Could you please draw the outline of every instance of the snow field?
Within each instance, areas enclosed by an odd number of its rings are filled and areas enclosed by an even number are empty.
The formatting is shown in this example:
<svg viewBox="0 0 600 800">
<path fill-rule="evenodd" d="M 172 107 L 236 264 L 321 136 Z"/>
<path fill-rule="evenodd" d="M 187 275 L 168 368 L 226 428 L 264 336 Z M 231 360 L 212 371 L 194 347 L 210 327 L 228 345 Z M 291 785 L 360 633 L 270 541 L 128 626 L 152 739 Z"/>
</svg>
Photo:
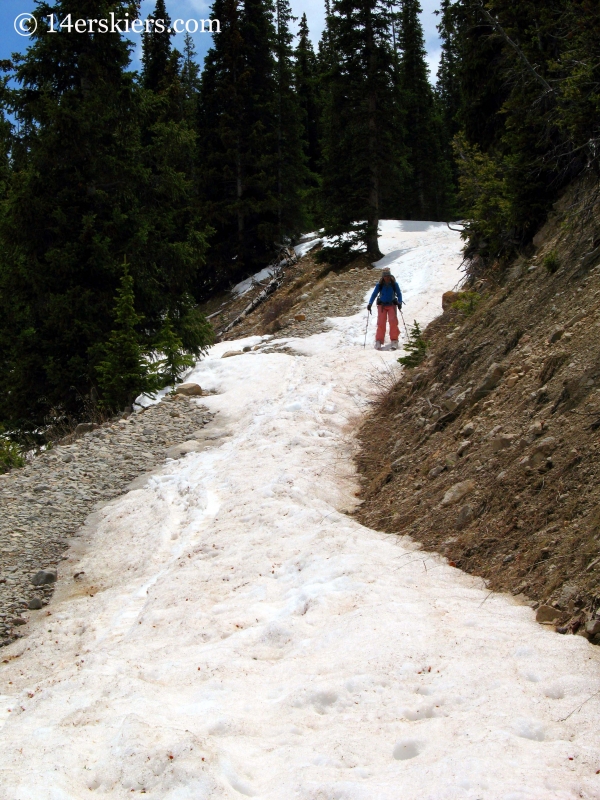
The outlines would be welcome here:
<svg viewBox="0 0 600 800">
<path fill-rule="evenodd" d="M 61 570 L 62 580 L 48 616 L 39 617 L 27 639 L 6 649 L 12 660 L 2 669 L 0 799 L 79 800 L 84 797 L 127 798 L 143 793 L 154 800 L 257 797 L 266 800 L 567 800 L 600 798 L 598 696 L 600 681 L 598 652 L 580 637 L 560 637 L 535 623 L 533 612 L 503 596 L 490 595 L 482 584 L 406 541 L 366 529 L 344 513 L 356 502 L 351 433 L 373 393 L 373 377 L 396 369 L 395 354 L 372 350 L 374 326 L 363 350 L 365 312 L 332 320 L 328 333 L 285 342 L 296 354 L 254 352 L 222 360 L 224 351 L 260 342 L 258 337 L 220 344 L 186 378 L 219 393 L 202 399 L 217 414 L 214 446 L 167 465 L 144 486 L 109 504 L 93 517 L 72 550 L 78 561 Z M 407 298 L 407 318 L 425 325 L 441 308 L 441 293 L 458 283 L 459 236 L 438 224 L 383 222 L 382 249 Z M 85 577 L 75 583 L 68 575 L 81 570 Z"/>
</svg>

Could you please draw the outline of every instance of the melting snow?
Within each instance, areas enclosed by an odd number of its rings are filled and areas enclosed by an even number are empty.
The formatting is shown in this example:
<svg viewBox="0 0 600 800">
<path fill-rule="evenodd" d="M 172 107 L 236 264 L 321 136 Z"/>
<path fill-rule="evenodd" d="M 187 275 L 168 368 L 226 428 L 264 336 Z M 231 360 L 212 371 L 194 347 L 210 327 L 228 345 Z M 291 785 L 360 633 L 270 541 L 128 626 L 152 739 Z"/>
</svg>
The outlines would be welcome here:
<svg viewBox="0 0 600 800">
<path fill-rule="evenodd" d="M 0 703 L 0 797 L 12 800 L 80 800 L 85 797 L 196 800 L 249 797 L 279 800 L 565 800 L 600 798 L 598 697 L 586 701 L 599 689 L 598 652 L 579 636 L 560 637 L 535 623 L 532 611 L 501 595 L 489 596 L 482 584 L 408 542 L 364 528 L 344 513 L 356 502 L 351 431 L 372 395 L 373 384 L 397 367 L 394 353 L 373 351 L 373 327 L 363 350 L 365 312 L 333 320 L 327 333 L 285 343 L 298 354 L 253 352 L 220 360 L 233 343 L 218 344 L 187 378 L 220 393 L 201 400 L 218 413 L 214 426 L 225 433 L 206 450 L 166 464 L 161 474 L 98 512 L 73 548 L 80 561 L 61 568 L 61 581 L 48 615 L 41 611 L 27 638 L 5 650 Z M 407 298 L 407 314 L 424 324 L 439 312 L 441 293 L 458 283 L 460 237 L 439 224 L 383 223 L 383 251 Z M 87 581 L 75 583 L 69 576 L 83 569 Z M 239 341 L 234 347 L 260 342 L 258 337 Z"/>
</svg>

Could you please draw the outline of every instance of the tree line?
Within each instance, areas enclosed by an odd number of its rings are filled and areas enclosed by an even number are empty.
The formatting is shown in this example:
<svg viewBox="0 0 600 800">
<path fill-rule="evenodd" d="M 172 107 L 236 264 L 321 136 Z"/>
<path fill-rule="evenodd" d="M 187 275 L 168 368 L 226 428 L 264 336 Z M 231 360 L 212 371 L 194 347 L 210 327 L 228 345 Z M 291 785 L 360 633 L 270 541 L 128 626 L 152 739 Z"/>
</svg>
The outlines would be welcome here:
<svg viewBox="0 0 600 800">
<path fill-rule="evenodd" d="M 440 144 L 441 116 L 428 80 L 418 3 L 332 0 L 318 53 L 312 47 L 305 15 L 297 25 L 287 0 L 215 0 L 211 15 L 222 23 L 201 70 L 189 35 L 182 52 L 174 48 L 171 35 L 152 26 L 142 37 L 142 71 L 132 71 L 132 43 L 118 33 L 47 34 L 48 18 L 87 18 L 136 16 L 140 9 L 134 0 L 36 0 L 37 29 L 26 52 L 3 64 L 0 199 L 0 422 L 10 430 L 32 430 L 64 415 L 78 416 L 98 404 L 113 412 L 132 402 L 136 395 L 170 381 L 211 343 L 212 328 L 197 310 L 198 303 L 263 266 L 299 233 L 318 225 L 337 238 L 340 252 L 361 241 L 376 258 L 378 216 L 443 217 L 451 194 L 445 176 L 450 174 Z M 171 23 L 164 0 L 157 0 L 151 17 Z"/>
<path fill-rule="evenodd" d="M 358 246 L 373 260 L 379 257 L 378 219 L 466 219 L 466 255 L 483 263 L 499 263 L 525 247 L 563 187 L 583 170 L 597 170 L 599 142 L 599 10 L 595 0 L 532 0 L 517 5 L 506 0 L 441 0 L 438 20 L 443 52 L 435 86 L 430 82 L 418 0 L 325 0 L 325 27 L 315 50 L 305 16 L 296 21 L 287 0 L 214 0 L 210 15 L 222 24 L 201 68 L 190 35 L 179 53 L 168 33 L 153 28 L 143 35 L 141 71 L 132 70 L 132 43 L 119 34 L 46 34 L 48 18 L 139 15 L 136 0 L 36 0 L 37 31 L 27 52 L 1 64 L 0 179 L 0 424 L 11 430 L 33 430 L 64 414 L 76 417 L 97 404 L 112 412 L 130 403 L 137 394 L 171 382 L 212 343 L 212 328 L 198 311 L 199 303 L 264 266 L 280 248 L 308 229 L 323 228 L 330 241 L 320 257 L 340 261 Z M 156 0 L 152 18 L 170 20 L 163 0 Z"/>
<path fill-rule="evenodd" d="M 466 255 L 474 269 L 495 267 L 500 270 L 515 255 L 526 252 L 533 236 L 564 188 L 576 178 L 587 174 L 598 185 L 600 159 L 600 4 L 595 0 L 529 0 L 525 2 L 466 0 L 442 0 L 439 27 L 443 45 L 437 88 L 444 113 L 445 146 L 454 156 L 453 173 L 459 188 L 459 205 L 466 222 Z"/>
</svg>

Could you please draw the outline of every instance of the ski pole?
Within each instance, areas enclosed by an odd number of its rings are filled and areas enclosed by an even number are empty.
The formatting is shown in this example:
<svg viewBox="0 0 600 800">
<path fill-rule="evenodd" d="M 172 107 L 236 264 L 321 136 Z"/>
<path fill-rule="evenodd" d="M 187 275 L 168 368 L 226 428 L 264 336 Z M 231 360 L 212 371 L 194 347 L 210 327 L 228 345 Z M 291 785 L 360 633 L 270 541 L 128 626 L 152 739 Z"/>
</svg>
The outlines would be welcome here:
<svg viewBox="0 0 600 800">
<path fill-rule="evenodd" d="M 365 332 L 365 337 L 363 347 L 363 349 L 366 349 L 366 341 L 368 329 L 369 319 L 371 312 L 372 311 L 368 310 L 367 317 L 366 327 Z"/>
<path fill-rule="evenodd" d="M 407 340 L 409 339 L 409 334 L 407 328 L 402 311 L 401 307 L 399 307 L 399 309 L 402 319 L 405 329 Z"/>
</svg>

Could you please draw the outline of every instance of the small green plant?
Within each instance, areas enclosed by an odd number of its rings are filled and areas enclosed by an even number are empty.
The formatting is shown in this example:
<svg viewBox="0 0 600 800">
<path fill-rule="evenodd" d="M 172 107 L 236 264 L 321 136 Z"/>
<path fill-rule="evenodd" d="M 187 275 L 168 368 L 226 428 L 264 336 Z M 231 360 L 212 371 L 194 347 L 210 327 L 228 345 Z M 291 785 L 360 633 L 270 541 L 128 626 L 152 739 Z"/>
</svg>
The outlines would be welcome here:
<svg viewBox="0 0 600 800">
<path fill-rule="evenodd" d="M 167 313 L 157 343 L 157 350 L 164 356 L 154 364 L 153 368 L 162 386 L 172 386 L 174 391 L 176 385 L 180 380 L 180 375 L 195 365 L 195 358 L 184 350 L 182 341 L 175 331 L 170 317 Z"/>
<path fill-rule="evenodd" d="M 475 291 L 466 291 L 464 292 L 460 292 L 458 298 L 453 305 L 453 307 L 465 316 L 469 316 L 474 313 L 482 297 Z"/>
<path fill-rule="evenodd" d="M 107 341 L 101 348 L 103 358 L 96 367 L 101 394 L 100 405 L 104 408 L 116 410 L 132 404 L 137 395 L 144 393 L 152 394 L 159 388 L 156 375 L 151 371 L 136 328 L 143 320 L 143 316 L 137 313 L 134 306 L 134 283 L 125 259 L 120 284 L 115 300 L 114 319 L 114 327 Z"/>
<path fill-rule="evenodd" d="M 420 327 L 416 320 L 410 331 L 408 340 L 404 346 L 407 355 L 398 358 L 398 363 L 410 368 L 418 366 L 424 359 L 429 345 L 427 341 L 423 339 Z"/>
<path fill-rule="evenodd" d="M 21 449 L 16 443 L 11 441 L 0 429 L 0 475 L 13 468 L 24 467 L 25 461 Z"/>
<path fill-rule="evenodd" d="M 547 270 L 550 274 L 554 274 L 558 270 L 560 266 L 560 261 L 557 252 L 553 250 L 546 254 L 543 260 L 543 265 Z"/>
</svg>

